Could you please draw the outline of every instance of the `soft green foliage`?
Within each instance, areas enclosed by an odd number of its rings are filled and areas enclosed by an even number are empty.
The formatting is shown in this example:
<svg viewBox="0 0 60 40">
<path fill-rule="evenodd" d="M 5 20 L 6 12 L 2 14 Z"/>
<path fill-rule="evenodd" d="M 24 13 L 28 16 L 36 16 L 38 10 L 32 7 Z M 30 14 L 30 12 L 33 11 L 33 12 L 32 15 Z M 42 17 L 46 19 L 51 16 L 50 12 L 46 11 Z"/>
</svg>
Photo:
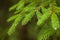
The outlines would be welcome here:
<svg viewBox="0 0 60 40">
<path fill-rule="evenodd" d="M 56 13 L 60 13 L 60 7 L 55 7 L 55 11 Z"/>
<path fill-rule="evenodd" d="M 34 14 L 35 13 L 33 9 L 29 14 L 28 13 L 22 21 L 22 25 L 26 25 L 31 19 L 34 15 Z"/>
<path fill-rule="evenodd" d="M 16 4 L 10 8 L 9 11 L 14 10 L 17 6 L 17 4 Z"/>
<path fill-rule="evenodd" d="M 16 10 L 20 10 L 23 6 L 24 8 L 24 1 L 22 0 L 19 2 L 17 9 L 16 7 Z"/>
<path fill-rule="evenodd" d="M 20 1 L 18 3 L 12 6 L 9 10 L 10 11 L 14 10 L 17 7 L 17 10 L 18 10 L 18 8 L 21 8 L 23 5 L 22 4 L 24 4 L 23 0 Z M 22 3 L 22 4 L 21 3 Z"/>
<path fill-rule="evenodd" d="M 16 17 L 20 14 L 16 15 L 15 15 L 11 17 L 6 21 L 9 22 L 15 19 L 16 18 L 18 18 Z"/>
<path fill-rule="evenodd" d="M 42 15 L 41 12 L 37 11 L 36 13 L 38 21 L 40 19 Z"/>
<path fill-rule="evenodd" d="M 48 12 L 44 12 L 44 13 L 38 21 L 37 24 L 39 27 L 41 25 L 50 17 L 51 13 L 50 9 L 48 10 L 46 11 Z"/>
<path fill-rule="evenodd" d="M 14 34 L 14 32 L 16 28 L 16 27 L 21 20 L 22 18 L 19 14 L 18 16 L 13 23 L 10 29 L 9 28 L 8 33 L 10 36 L 13 32 Z"/>
<path fill-rule="evenodd" d="M 13 22 L 11 27 L 9 28 L 8 33 L 10 35 L 14 34 L 14 33 L 16 29 L 18 24 L 20 23 L 22 26 L 29 25 L 27 29 L 28 29 L 28 33 L 30 37 L 33 37 L 37 39 L 38 40 L 45 40 L 49 39 L 49 37 L 53 35 L 56 31 L 57 29 L 57 32 L 60 27 L 59 24 L 60 26 L 59 21 L 60 23 L 59 18 L 57 15 L 60 13 L 60 6 L 59 8 L 56 4 L 55 6 L 56 3 L 54 2 L 57 0 L 19 0 L 19 2 L 10 8 L 9 11 L 15 10 L 14 14 L 16 14 L 11 17 L 7 19 L 9 20 L 6 20 L 9 22 L 13 20 L 15 21 Z M 33 20 L 33 18 L 34 18 L 34 19 Z M 35 20 L 35 21 L 34 22 L 34 20 Z M 31 23 L 30 24 L 30 22 L 31 22 Z M 37 35 L 37 36 L 36 37 L 36 35 Z"/>
<path fill-rule="evenodd" d="M 54 32 L 54 30 L 53 29 L 46 26 L 47 27 L 43 27 L 40 31 L 38 35 L 38 40 L 48 40 L 46 39 L 50 37 L 48 36 L 51 36 Z"/>
<path fill-rule="evenodd" d="M 42 6 L 41 7 L 43 14 L 47 12 L 48 10 Z"/>
<path fill-rule="evenodd" d="M 59 27 L 59 21 L 58 17 L 54 12 L 51 17 L 52 25 L 52 26 L 56 31 Z"/>
</svg>

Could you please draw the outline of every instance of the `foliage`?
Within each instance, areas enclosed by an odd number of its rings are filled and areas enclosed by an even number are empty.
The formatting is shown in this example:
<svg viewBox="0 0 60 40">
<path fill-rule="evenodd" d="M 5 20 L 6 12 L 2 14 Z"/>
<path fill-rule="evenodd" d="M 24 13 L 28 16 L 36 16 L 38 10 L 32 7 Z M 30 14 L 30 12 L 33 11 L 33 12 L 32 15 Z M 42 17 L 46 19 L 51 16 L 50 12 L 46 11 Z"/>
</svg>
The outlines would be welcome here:
<svg viewBox="0 0 60 40">
<path fill-rule="evenodd" d="M 51 40 L 49 39 L 51 35 L 52 36 L 55 37 L 53 36 L 56 32 L 57 34 L 57 30 L 59 33 L 58 29 L 60 29 L 60 25 L 59 22 L 60 24 L 59 17 L 60 16 L 58 16 L 60 12 L 60 7 L 57 6 L 56 0 L 19 0 L 19 2 L 11 7 L 10 6 L 9 11 L 14 11 L 14 15 L 12 17 L 8 18 L 7 22 L 13 21 L 14 19 L 14 21 L 9 29 L 7 33 L 8 33 L 9 36 L 13 35 L 15 33 L 16 29 L 18 26 L 16 25 L 21 24 L 22 26 L 29 25 L 28 28 L 28 32 L 30 38 L 31 37 L 33 36 L 35 39 L 40 40 L 47 40 L 47 39 Z M 36 17 L 35 18 L 35 16 L 36 16 Z M 33 20 L 33 18 L 34 18 L 34 19 Z M 34 20 L 35 20 L 35 21 L 34 22 Z M 30 23 L 31 24 L 29 24 L 29 23 Z M 20 30 L 21 30 L 21 29 L 20 28 Z M 15 40 L 15 39 L 14 38 L 14 40 Z"/>
</svg>

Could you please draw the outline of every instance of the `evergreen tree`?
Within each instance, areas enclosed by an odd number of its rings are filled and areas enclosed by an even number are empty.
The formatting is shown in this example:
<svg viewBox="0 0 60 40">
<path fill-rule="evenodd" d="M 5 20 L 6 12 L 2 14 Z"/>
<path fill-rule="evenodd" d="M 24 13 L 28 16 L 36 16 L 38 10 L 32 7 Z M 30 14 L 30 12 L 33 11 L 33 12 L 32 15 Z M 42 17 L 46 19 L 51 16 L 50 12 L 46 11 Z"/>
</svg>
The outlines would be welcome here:
<svg viewBox="0 0 60 40">
<path fill-rule="evenodd" d="M 8 37 L 9 35 L 8 40 L 57 40 L 58 40 L 58 36 L 60 39 L 60 33 L 59 35 L 60 31 L 60 8 L 57 3 L 57 0 L 19 0 L 19 2 L 14 5 L 8 9 L 10 10 L 8 11 L 12 12 L 12 10 L 14 15 L 12 15 L 9 19 L 8 17 L 7 22 L 9 22 L 13 21 L 10 27 L 7 31 Z M 22 38 L 25 36 L 26 38 L 27 39 Z M 27 27 L 27 28 L 24 27 L 28 26 Z M 19 31 L 16 30 L 20 29 L 19 30 Z M 19 28 L 18 26 L 19 24 Z M 24 31 L 25 29 L 25 33 Z M 4 40 L 3 38 L 2 40 Z M 27 32 L 26 33 L 26 31 L 27 31 Z M 25 34 L 26 35 L 24 35 L 24 34 Z M 23 37 L 22 36 L 23 34 Z M 19 38 L 20 38 L 21 39 L 19 39 Z"/>
</svg>

